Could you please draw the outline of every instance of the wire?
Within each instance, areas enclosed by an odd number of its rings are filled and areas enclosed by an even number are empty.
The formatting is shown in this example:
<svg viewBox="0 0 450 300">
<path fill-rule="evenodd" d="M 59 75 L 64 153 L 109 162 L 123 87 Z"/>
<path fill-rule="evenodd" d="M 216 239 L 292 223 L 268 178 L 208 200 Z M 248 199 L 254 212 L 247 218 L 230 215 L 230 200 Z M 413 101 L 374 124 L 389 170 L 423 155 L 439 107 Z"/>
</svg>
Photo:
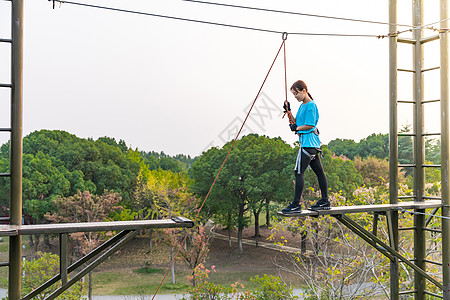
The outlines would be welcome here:
<svg viewBox="0 0 450 300">
<path fill-rule="evenodd" d="M 249 110 L 239 130 L 236 135 L 230 148 L 214 180 L 198 211 L 196 216 L 193 221 L 195 225 L 195 223 L 215 184 L 230 154 L 233 149 L 236 142 L 245 124 L 248 119 L 251 112 L 264 86 L 265 82 L 266 82 L 271 71 L 282 49 L 285 44 L 285 38 L 283 40 L 280 47 L 267 73 Z M 181 247 L 184 243 L 192 227 L 187 230 L 185 237 L 180 245 L 180 246 L 164 276 L 154 294 L 152 300 L 155 298 L 170 269 L 172 266 L 180 251 Z"/>
<path fill-rule="evenodd" d="M 195 0 L 181 0 L 183 1 L 196 3 L 213 5 L 229 7 L 246 9 L 262 11 L 268 12 L 272 12 L 286 14 L 305 16 L 312 17 L 332 19 L 345 21 L 360 22 L 374 24 L 389 25 L 393 25 L 405 27 L 414 27 L 411 25 L 405 25 L 393 23 L 374 21 L 368 20 L 356 19 L 340 17 L 329 16 L 313 14 L 295 12 L 278 10 L 262 8 L 242 6 L 238 5 L 224 4 L 222 3 L 210 2 Z"/>
<path fill-rule="evenodd" d="M 430 216 L 437 217 L 444 219 L 449 219 L 450 221 L 450 217 L 441 216 L 437 215 L 430 214 L 419 212 L 412 211 L 406 210 L 402 208 L 399 208 L 398 210 L 403 213 L 418 214 Z"/>
<path fill-rule="evenodd" d="M 280 31 L 251 27 L 236 25 L 221 23 L 199 20 L 163 15 L 137 11 L 115 8 L 102 6 L 90 4 L 61 0 L 52 0 L 56 2 L 63 4 L 68 4 L 93 8 L 109 10 L 127 13 L 149 16 L 170 19 L 183 21 L 200 23 L 204 24 L 220 26 L 242 29 L 264 32 L 271 33 L 283 34 L 285 32 Z M 323 36 L 349 37 L 374 37 L 379 38 L 379 35 L 371 35 L 349 34 L 323 33 L 316 33 L 299 32 L 295 33 L 289 33 L 295 35 Z"/>
</svg>

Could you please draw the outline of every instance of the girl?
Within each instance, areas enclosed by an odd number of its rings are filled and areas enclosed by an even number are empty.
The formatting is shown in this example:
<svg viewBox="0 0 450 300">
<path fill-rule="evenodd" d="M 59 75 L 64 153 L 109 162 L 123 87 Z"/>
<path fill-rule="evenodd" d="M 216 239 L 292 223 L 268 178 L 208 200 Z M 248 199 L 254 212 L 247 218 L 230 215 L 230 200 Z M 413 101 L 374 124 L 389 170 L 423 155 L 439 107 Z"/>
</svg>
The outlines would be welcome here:
<svg viewBox="0 0 450 300">
<path fill-rule="evenodd" d="M 304 173 L 309 164 L 317 176 L 321 192 L 321 199 L 315 204 L 310 207 L 310 210 L 321 210 L 330 209 L 330 203 L 328 199 L 328 193 L 327 180 L 320 159 L 320 144 L 319 133 L 316 126 L 319 118 L 319 113 L 315 102 L 309 93 L 306 84 L 300 80 L 294 83 L 290 90 L 296 99 L 301 103 L 296 116 L 296 124 L 290 124 L 290 129 L 299 135 L 300 148 L 298 153 L 294 170 L 295 172 L 295 193 L 293 201 L 281 212 L 285 214 L 296 213 L 301 212 L 300 200 L 304 186 Z"/>
</svg>

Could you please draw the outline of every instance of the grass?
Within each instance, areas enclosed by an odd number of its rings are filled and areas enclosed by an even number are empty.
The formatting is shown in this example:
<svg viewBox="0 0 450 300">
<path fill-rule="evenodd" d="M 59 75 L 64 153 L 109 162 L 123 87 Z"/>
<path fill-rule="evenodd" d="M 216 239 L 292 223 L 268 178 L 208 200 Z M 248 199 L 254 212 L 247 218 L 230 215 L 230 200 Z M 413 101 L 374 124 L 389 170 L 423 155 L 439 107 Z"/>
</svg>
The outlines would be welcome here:
<svg viewBox="0 0 450 300">
<path fill-rule="evenodd" d="M 9 250 L 9 237 L 2 237 L 3 241 L 1 242 L 0 243 L 0 252 L 8 252 Z"/>
<path fill-rule="evenodd" d="M 127 272 L 123 270 L 104 272 L 93 272 L 93 289 L 95 294 L 102 295 L 151 295 L 155 292 L 163 277 L 164 270 L 154 269 L 149 274 L 147 271 L 141 272 L 137 271 L 147 268 L 143 268 Z M 159 293 L 184 293 L 190 285 L 186 278 L 188 272 L 175 272 L 176 284 L 171 284 L 171 276 L 169 273 L 160 289 Z"/>
<path fill-rule="evenodd" d="M 148 267 L 146 267 L 142 268 L 133 270 L 134 272 L 144 274 L 156 274 L 154 273 L 164 274 L 165 270 L 161 269 L 152 268 Z"/>
</svg>

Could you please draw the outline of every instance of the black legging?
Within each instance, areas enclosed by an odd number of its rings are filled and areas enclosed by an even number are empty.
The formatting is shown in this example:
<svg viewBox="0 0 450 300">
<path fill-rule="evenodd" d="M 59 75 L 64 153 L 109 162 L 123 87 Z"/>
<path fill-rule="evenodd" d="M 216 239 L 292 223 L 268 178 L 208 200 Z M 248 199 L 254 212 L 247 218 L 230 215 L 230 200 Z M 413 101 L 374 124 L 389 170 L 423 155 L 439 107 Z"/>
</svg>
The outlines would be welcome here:
<svg viewBox="0 0 450 300">
<path fill-rule="evenodd" d="M 296 169 L 295 172 L 295 189 L 294 202 L 299 203 L 303 191 L 304 185 L 304 173 L 309 164 L 316 175 L 318 179 L 319 185 L 321 191 L 322 199 L 328 200 L 328 193 L 327 180 L 320 159 L 320 155 L 319 151 L 315 148 L 303 148 L 309 153 L 315 156 L 313 160 L 305 153 L 301 152 L 301 166 L 300 175 Z"/>
</svg>

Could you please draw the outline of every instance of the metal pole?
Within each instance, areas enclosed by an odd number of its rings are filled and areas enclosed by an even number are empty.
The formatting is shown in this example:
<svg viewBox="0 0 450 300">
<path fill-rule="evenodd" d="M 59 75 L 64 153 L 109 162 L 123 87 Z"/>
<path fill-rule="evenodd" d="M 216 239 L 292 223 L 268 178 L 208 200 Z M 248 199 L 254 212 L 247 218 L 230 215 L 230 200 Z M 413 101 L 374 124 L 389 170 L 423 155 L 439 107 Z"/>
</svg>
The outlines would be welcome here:
<svg viewBox="0 0 450 300">
<path fill-rule="evenodd" d="M 23 69 L 23 0 L 12 0 L 12 71 L 11 78 L 12 82 L 11 97 L 11 137 L 10 160 L 10 170 L 11 174 L 10 181 L 10 225 L 22 225 L 22 89 L 23 83 L 22 79 Z M 20 235 L 10 237 L 9 261 L 10 263 L 8 293 L 9 299 L 16 300 L 20 299 L 21 283 L 22 243 L 22 237 Z"/>
<path fill-rule="evenodd" d="M 450 157 L 449 140 L 450 131 L 449 120 L 449 60 L 449 43 L 447 30 L 441 30 L 440 34 L 440 81 L 441 89 L 440 94 L 441 116 L 441 187 L 442 209 L 442 216 L 450 217 L 450 200 L 449 161 Z M 444 288 L 443 295 L 443 299 L 450 300 L 450 219 L 442 218 L 442 254 L 443 276 L 443 284 Z M 440 19 L 445 20 L 440 23 L 440 29 L 449 29 L 449 22 L 447 19 L 449 16 L 448 0 L 440 0 Z"/>
<path fill-rule="evenodd" d="M 68 279 L 68 273 L 67 254 L 67 250 L 68 234 L 62 233 L 59 235 L 60 243 L 60 273 L 62 282 L 62 286 L 66 284 Z"/>
<path fill-rule="evenodd" d="M 423 201 L 425 180 L 425 175 L 423 165 L 425 161 L 424 136 L 423 138 L 424 128 L 423 98 L 424 92 L 423 70 L 423 45 L 420 41 L 423 33 L 423 28 L 418 28 L 413 30 L 413 39 L 415 40 L 413 57 L 414 75 L 413 85 L 414 91 L 414 115 L 413 119 L 414 141 L 414 163 L 415 167 L 414 178 L 414 193 L 416 196 L 416 201 Z M 425 271 L 426 265 L 424 261 L 426 253 L 426 244 L 424 226 L 426 217 L 422 214 L 414 214 L 414 225 L 416 229 L 414 232 L 414 254 L 416 266 Z M 415 271 L 414 278 L 416 294 L 415 299 L 425 300 L 426 296 L 425 292 L 426 286 L 426 282 L 421 273 Z M 423 0 L 413 0 L 413 26 L 423 26 Z M 416 211 L 424 212 L 424 210 L 417 209 Z"/>
<path fill-rule="evenodd" d="M 389 39 L 389 111 L 390 119 L 389 130 L 389 146 L 390 150 L 389 155 L 389 166 L 390 182 L 389 186 L 390 204 L 397 204 L 398 200 L 398 122 L 397 118 L 398 114 L 397 101 L 397 35 L 391 35 Z M 399 282 L 398 259 L 396 258 L 390 261 L 390 294 L 392 300 L 399 300 Z M 396 25 L 397 21 L 397 0 L 389 0 L 389 32 L 393 33 L 398 31 Z M 392 220 L 392 235 L 393 239 L 391 243 L 396 251 L 398 251 L 398 212 L 396 211 L 391 214 Z"/>
</svg>

